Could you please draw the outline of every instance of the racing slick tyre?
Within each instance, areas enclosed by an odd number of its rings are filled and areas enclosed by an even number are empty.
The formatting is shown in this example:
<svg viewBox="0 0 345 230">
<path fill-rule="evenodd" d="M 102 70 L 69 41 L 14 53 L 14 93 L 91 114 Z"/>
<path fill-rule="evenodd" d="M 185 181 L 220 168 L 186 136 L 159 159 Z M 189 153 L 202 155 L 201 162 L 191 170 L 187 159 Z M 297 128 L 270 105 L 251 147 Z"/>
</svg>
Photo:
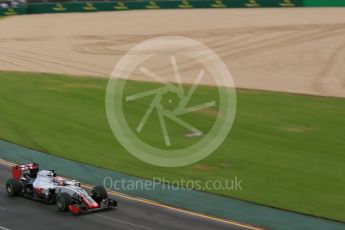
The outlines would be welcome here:
<svg viewBox="0 0 345 230">
<path fill-rule="evenodd" d="M 13 197 L 14 196 L 15 196 L 20 194 L 22 189 L 22 185 L 17 181 L 13 179 L 9 179 L 6 184 L 6 190 L 8 195 Z"/>
<path fill-rule="evenodd" d="M 55 199 L 56 205 L 59 211 L 64 212 L 68 211 L 69 209 L 69 205 L 73 204 L 72 203 L 72 198 L 69 194 L 65 193 L 60 193 L 62 194 L 58 194 Z"/>
<path fill-rule="evenodd" d="M 102 201 L 103 200 L 108 198 L 108 195 L 104 187 L 100 186 L 97 186 L 92 189 L 92 197 L 99 205 Z"/>
</svg>

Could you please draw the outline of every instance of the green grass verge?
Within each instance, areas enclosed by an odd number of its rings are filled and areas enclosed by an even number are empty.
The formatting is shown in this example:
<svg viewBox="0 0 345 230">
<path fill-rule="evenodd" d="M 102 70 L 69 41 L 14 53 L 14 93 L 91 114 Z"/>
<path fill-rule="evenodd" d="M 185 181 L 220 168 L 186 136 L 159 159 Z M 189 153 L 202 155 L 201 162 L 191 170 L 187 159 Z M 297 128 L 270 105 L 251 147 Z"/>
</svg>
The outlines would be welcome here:
<svg viewBox="0 0 345 230">
<path fill-rule="evenodd" d="M 315 215 L 345 221 L 344 171 L 345 161 L 344 129 L 345 125 L 345 99 L 340 99 L 297 95 L 282 93 L 245 90 L 238 90 L 238 103 L 237 114 L 233 128 L 227 139 L 215 153 L 196 164 L 179 168 L 165 168 L 152 166 L 138 160 L 125 151 L 123 147 L 116 141 L 107 123 L 104 103 L 106 79 L 79 78 L 48 74 L 40 74 L 0 72 L 0 138 L 62 157 L 145 178 L 164 177 L 170 180 L 180 178 L 200 180 L 216 179 L 223 180 L 237 176 L 242 182 L 243 190 L 212 190 L 206 191 L 214 193 L 246 200 L 281 208 Z M 214 119 L 214 113 L 209 111 L 187 119 L 201 123 L 207 130 L 209 120 Z M 129 93 L 156 87 L 154 83 L 145 83 L 132 82 L 126 87 Z M 148 141 L 161 142 L 161 134 L 152 126 L 147 127 L 143 138 L 148 137 Z M 142 114 L 147 107 L 143 102 L 135 106 L 128 120 L 137 122 L 137 113 Z M 204 101 L 212 94 L 216 95 L 217 91 L 211 87 L 204 87 L 197 100 Z M 176 125 L 171 128 L 181 144 L 186 139 Z"/>
</svg>

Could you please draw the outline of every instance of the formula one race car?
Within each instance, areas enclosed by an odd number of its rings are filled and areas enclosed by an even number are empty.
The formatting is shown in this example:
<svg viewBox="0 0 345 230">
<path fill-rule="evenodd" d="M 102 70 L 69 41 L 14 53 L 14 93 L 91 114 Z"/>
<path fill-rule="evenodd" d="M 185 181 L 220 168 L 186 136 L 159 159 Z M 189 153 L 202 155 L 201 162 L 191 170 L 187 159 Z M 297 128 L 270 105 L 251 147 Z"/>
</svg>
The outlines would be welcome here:
<svg viewBox="0 0 345 230">
<path fill-rule="evenodd" d="M 39 165 L 35 163 L 30 163 L 26 164 L 12 166 L 12 179 L 9 179 L 6 184 L 6 190 L 9 196 L 13 196 L 20 195 L 34 200 L 38 200 L 50 204 L 55 203 L 59 211 L 65 212 L 66 210 L 76 214 L 92 212 L 110 209 L 117 206 L 117 201 L 110 199 L 105 189 L 101 186 L 97 186 L 92 189 L 91 194 L 88 193 L 81 187 L 80 182 L 74 180 L 70 181 L 56 175 L 55 170 L 45 170 L 39 171 Z"/>
</svg>

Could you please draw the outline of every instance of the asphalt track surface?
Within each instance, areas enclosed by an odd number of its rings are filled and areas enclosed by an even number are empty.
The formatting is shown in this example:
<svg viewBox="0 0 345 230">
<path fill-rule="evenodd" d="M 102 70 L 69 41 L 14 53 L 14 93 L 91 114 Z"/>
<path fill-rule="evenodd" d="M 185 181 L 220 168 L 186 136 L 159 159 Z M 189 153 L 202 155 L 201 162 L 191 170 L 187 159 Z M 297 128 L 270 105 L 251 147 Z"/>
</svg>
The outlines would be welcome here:
<svg viewBox="0 0 345 230">
<path fill-rule="evenodd" d="M 62 213 L 57 211 L 55 205 L 49 205 L 21 197 L 8 197 L 5 190 L 6 179 L 11 178 L 11 167 L 0 162 L 0 230 L 33 229 L 91 229 L 117 229 L 156 230 L 163 230 L 176 229 L 180 230 L 191 229 L 196 229 L 200 230 L 209 229 L 215 230 L 222 229 L 238 230 L 243 229 L 256 229 L 254 228 L 246 227 L 236 223 L 227 223 L 170 209 L 122 197 L 111 196 L 119 202 L 119 206 L 113 210 L 85 215 L 75 216 L 70 213 Z"/>
</svg>

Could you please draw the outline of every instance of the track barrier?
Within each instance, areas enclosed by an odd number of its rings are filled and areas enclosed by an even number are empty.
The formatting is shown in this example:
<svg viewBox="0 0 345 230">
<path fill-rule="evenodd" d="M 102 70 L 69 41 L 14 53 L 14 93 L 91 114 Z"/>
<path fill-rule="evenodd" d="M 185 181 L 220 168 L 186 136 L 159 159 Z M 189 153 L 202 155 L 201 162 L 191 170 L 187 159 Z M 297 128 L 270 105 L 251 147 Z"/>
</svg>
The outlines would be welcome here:
<svg viewBox="0 0 345 230">
<path fill-rule="evenodd" d="M 162 0 L 164 1 L 156 0 L 146 0 L 142 1 L 115 1 L 99 2 L 101 1 L 79 2 L 33 3 L 16 7 L 0 8 L 0 16 L 7 16 L 25 14 L 55 13 L 78 12 L 116 11 L 146 9 L 171 9 L 216 8 L 249 8 L 272 7 L 300 7 L 307 6 L 305 7 L 326 6 L 345 6 L 345 0 Z"/>
</svg>

